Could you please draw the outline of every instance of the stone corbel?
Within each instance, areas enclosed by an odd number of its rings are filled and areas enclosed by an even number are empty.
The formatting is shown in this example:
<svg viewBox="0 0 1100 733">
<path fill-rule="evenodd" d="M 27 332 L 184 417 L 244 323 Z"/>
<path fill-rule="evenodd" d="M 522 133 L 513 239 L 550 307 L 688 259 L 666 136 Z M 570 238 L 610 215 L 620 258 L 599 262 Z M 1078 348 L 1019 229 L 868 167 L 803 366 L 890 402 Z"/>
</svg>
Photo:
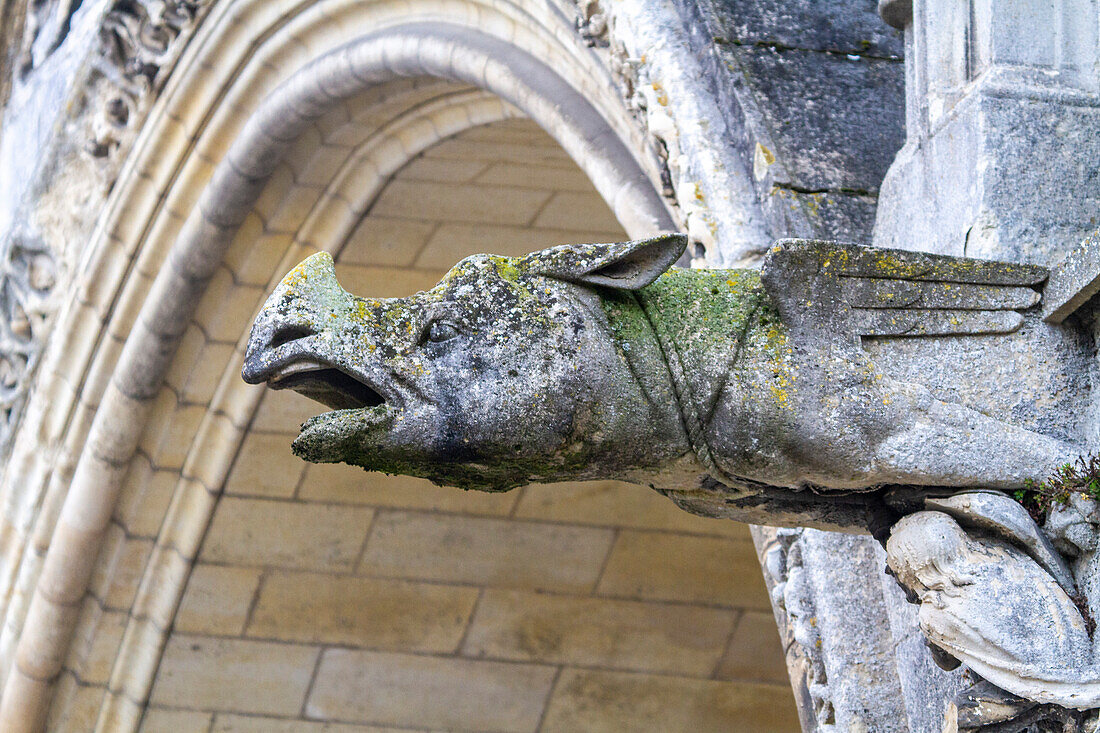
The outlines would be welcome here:
<svg viewBox="0 0 1100 733">
<path fill-rule="evenodd" d="M 1022 717 L 1054 716 L 1079 725 L 1089 716 L 1068 711 L 1085 711 L 1100 707 L 1100 660 L 1091 633 L 1094 627 L 1085 601 L 1067 565 L 1022 506 L 999 492 L 975 492 L 925 500 L 926 510 L 904 516 L 892 529 L 886 546 L 889 570 L 919 606 L 919 627 L 942 661 L 962 662 L 986 681 L 963 692 L 949 708 L 947 730 L 976 730 L 1003 723 L 1022 726 Z M 1075 507 L 1054 512 L 1054 523 L 1077 526 L 1062 514 L 1081 516 Z"/>
</svg>

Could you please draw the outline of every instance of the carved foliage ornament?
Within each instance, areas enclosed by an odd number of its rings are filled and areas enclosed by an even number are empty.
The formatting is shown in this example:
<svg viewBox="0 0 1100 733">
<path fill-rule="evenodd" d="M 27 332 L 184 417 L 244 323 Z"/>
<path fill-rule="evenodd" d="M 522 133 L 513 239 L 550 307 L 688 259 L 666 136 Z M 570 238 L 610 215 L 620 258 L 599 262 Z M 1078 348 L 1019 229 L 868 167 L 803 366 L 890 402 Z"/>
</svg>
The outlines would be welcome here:
<svg viewBox="0 0 1100 733">
<path fill-rule="evenodd" d="M 88 84 L 92 88 L 98 87 L 99 112 L 92 124 L 91 138 L 88 143 L 88 152 L 95 157 L 104 157 L 120 145 L 120 131 L 128 127 L 153 91 L 163 83 L 165 75 L 160 72 L 173 63 L 181 50 L 176 38 L 195 25 L 199 14 L 211 0 L 116 0 L 105 15 L 99 31 L 100 53 L 93 58 L 93 77 Z"/>
<path fill-rule="evenodd" d="M 56 263 L 50 250 L 39 240 L 29 237 L 15 237 L 9 244 L 0 272 L 0 435 L 7 443 L 25 398 L 28 375 L 32 372 L 46 337 L 46 324 L 52 310 L 50 297 L 56 280 Z"/>
<path fill-rule="evenodd" d="M 141 119 L 165 81 L 166 72 L 182 50 L 183 42 L 212 0 L 114 0 L 103 14 L 99 31 L 99 47 L 90 57 L 87 77 L 83 81 L 85 98 L 89 101 L 83 110 L 77 110 L 82 145 L 93 157 L 105 159 L 135 135 Z M 35 232 L 18 231 L 6 238 L 0 248 L 0 309 L 0 454 L 8 448 L 31 382 L 37 360 L 45 342 L 47 322 L 54 308 L 51 293 L 59 276 L 57 253 Z M 21 80 L 40 70 L 44 61 L 64 43 L 82 3 L 70 0 L 29 0 L 18 72 Z M 103 170 L 107 189 L 113 181 L 120 162 L 115 155 Z M 61 137 L 52 144 L 64 150 L 72 141 Z M 26 220 L 34 220 L 34 213 L 25 215 Z"/>
</svg>

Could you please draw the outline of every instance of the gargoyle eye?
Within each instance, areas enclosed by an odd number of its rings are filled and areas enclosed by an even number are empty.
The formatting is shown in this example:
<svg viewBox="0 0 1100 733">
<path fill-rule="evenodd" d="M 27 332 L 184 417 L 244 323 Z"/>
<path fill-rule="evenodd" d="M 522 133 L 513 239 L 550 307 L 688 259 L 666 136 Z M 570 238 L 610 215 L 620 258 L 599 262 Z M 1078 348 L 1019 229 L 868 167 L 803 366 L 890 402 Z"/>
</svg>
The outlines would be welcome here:
<svg viewBox="0 0 1100 733">
<path fill-rule="evenodd" d="M 434 342 L 443 342 L 457 337 L 462 334 L 459 329 L 454 325 L 444 321 L 434 320 L 428 324 L 424 332 L 423 340 Z"/>
</svg>

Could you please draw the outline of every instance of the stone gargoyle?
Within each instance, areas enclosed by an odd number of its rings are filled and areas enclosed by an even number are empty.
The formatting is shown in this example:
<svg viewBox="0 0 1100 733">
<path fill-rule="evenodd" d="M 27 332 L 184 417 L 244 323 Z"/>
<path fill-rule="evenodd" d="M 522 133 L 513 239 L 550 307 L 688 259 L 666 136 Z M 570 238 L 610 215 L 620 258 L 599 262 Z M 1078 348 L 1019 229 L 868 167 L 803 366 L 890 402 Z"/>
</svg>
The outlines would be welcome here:
<svg viewBox="0 0 1100 733">
<path fill-rule="evenodd" d="M 1036 309 L 1046 268 L 803 240 L 776 242 L 759 270 L 669 270 L 686 248 L 685 236 L 665 235 L 636 242 L 560 246 L 517 258 L 478 254 L 461 261 L 432 290 L 397 299 L 359 298 L 337 283 L 332 258 L 323 252 L 307 259 L 284 277 L 258 316 L 248 345 L 243 374 L 248 382 L 295 390 L 334 409 L 305 422 L 292 448 L 310 462 L 342 462 L 471 489 L 499 491 L 534 482 L 615 478 L 650 485 L 690 512 L 756 523 L 872 533 L 887 544 L 893 573 L 922 606 L 922 625 L 933 644 L 1020 696 L 1070 707 L 1092 707 L 1100 702 L 1100 674 L 1069 569 L 1025 511 L 1004 494 L 1083 452 L 1063 435 L 992 416 L 883 370 L 865 347 L 864 339 L 942 336 L 974 340 L 1016 331 Z M 1043 591 L 1018 609 L 1046 630 L 1053 624 L 1068 634 L 1028 676 L 1015 667 L 1019 649 L 1004 651 L 1013 605 L 1000 616 L 975 616 L 982 603 L 1005 600 L 1007 582 L 1024 597 L 1032 586 Z M 1058 690 L 1036 697 L 1032 677 L 1057 683 Z"/>
<path fill-rule="evenodd" d="M 246 381 L 295 390 L 335 409 L 305 422 L 293 449 L 307 461 L 347 463 L 466 488 L 499 491 L 534 482 L 615 478 L 651 485 L 693 512 L 764 524 L 793 524 L 862 531 L 893 519 L 884 486 L 1016 488 L 1080 453 L 1079 447 L 937 398 L 919 385 L 892 379 L 860 348 L 861 336 L 1009 333 L 1021 325 L 1020 311 L 1036 305 L 1045 268 L 797 240 L 778 242 L 767 255 L 762 270 L 668 270 L 687 246 L 683 235 L 665 235 L 640 242 L 555 247 L 520 258 L 477 255 L 458 263 L 435 288 L 403 298 L 381 300 L 352 296 L 338 284 L 330 255 L 317 253 L 292 270 L 271 295 L 252 328 L 243 374 Z"/>
</svg>

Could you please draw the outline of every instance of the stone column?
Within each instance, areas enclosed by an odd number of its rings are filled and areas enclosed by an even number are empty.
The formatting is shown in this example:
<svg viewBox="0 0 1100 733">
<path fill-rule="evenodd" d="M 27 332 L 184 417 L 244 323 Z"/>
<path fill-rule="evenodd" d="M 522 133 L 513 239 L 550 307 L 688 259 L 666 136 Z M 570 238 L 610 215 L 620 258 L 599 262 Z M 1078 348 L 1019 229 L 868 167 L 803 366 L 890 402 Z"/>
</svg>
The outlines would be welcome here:
<svg viewBox="0 0 1100 733">
<path fill-rule="evenodd" d="M 879 0 L 881 17 L 905 31 L 906 103 L 906 142 L 888 171 L 881 188 L 873 241 L 874 245 L 1056 266 L 1096 228 L 1100 210 L 1100 61 L 1098 54 L 1098 0 Z M 895 642 L 895 657 L 911 733 L 940 731 L 947 702 L 971 681 L 964 669 L 949 673 L 936 669 L 917 629 L 915 607 L 908 605 L 892 579 L 884 578 L 883 593 Z"/>
</svg>

